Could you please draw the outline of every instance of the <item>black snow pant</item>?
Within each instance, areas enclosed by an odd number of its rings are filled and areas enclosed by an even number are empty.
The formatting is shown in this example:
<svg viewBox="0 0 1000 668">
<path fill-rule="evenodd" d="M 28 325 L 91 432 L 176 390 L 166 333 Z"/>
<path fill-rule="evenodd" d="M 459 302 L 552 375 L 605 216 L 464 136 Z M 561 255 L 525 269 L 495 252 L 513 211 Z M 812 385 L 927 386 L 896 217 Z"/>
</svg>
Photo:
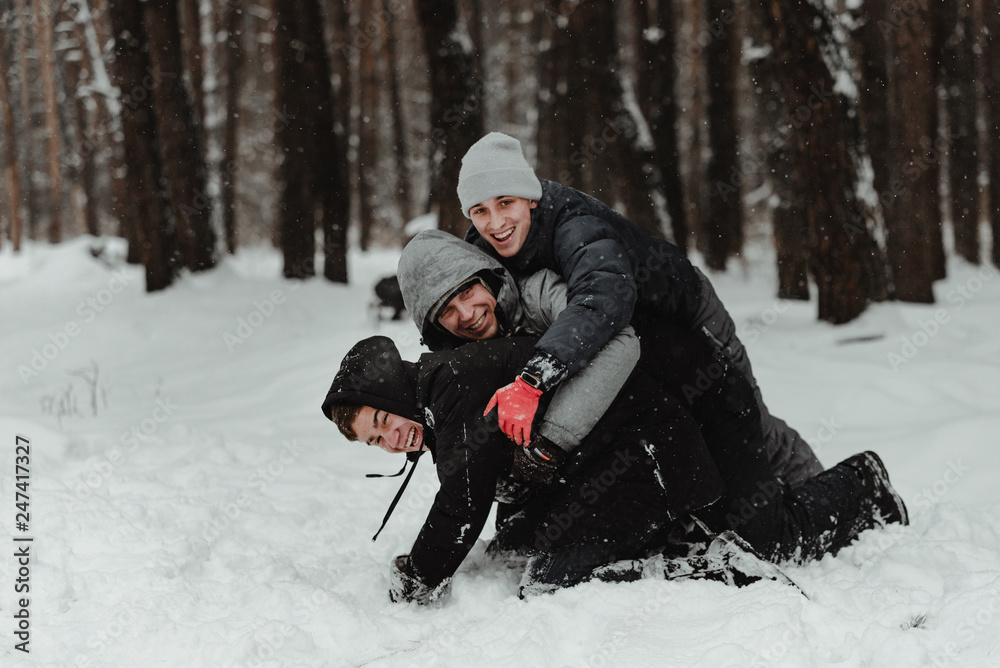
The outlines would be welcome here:
<svg viewBox="0 0 1000 668">
<path fill-rule="evenodd" d="M 709 389 L 696 396 L 691 395 L 691 409 L 701 427 L 703 436 L 726 485 L 726 491 L 720 500 L 694 514 L 717 533 L 731 528 L 768 560 L 778 562 L 790 560 L 800 563 L 835 553 L 855 540 L 859 533 L 876 525 L 874 499 L 862 473 L 850 465 L 841 463 L 806 480 L 791 490 L 778 482 L 770 465 L 763 439 L 758 405 L 752 387 L 742 374 L 719 355 L 713 362 L 720 366 L 712 375 L 722 374 Z"/>
</svg>

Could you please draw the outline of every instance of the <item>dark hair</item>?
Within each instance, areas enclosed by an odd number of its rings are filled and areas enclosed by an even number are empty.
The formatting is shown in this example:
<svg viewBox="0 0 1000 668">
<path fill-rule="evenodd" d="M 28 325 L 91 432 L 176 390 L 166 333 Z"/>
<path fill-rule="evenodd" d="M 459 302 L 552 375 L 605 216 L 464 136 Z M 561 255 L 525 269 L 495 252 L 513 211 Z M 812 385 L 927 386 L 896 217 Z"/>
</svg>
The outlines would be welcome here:
<svg viewBox="0 0 1000 668">
<path fill-rule="evenodd" d="M 363 406 L 358 405 L 340 404 L 335 404 L 330 407 L 330 419 L 335 423 L 342 434 L 350 441 L 358 441 L 360 440 L 353 428 L 352 425 Z"/>
</svg>

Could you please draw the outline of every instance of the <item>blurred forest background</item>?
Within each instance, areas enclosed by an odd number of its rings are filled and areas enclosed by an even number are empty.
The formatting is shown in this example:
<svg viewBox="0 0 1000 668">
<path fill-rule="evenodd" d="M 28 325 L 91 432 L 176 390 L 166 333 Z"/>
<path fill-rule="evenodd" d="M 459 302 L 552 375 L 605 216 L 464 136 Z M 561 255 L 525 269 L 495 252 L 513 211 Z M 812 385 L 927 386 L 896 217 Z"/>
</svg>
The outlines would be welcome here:
<svg viewBox="0 0 1000 668">
<path fill-rule="evenodd" d="M 165 289 L 184 271 L 205 271 L 244 244 L 272 243 L 283 251 L 285 276 L 347 282 L 347 245 L 401 245 L 407 238 L 406 222 L 433 212 L 441 228 L 462 236 L 467 226 L 454 191 L 461 157 L 472 143 L 492 129 L 519 137 L 539 176 L 571 185 L 616 206 L 646 230 L 702 254 L 709 269 L 723 270 L 739 257 L 746 237 L 764 230 L 775 242 L 780 298 L 818 299 L 818 318 L 838 324 L 855 318 L 869 302 L 890 299 L 932 303 L 932 284 L 945 276 L 946 254 L 1000 266 L 1000 151 L 1000 12 L 991 0 L 505 0 L 0 0 L 0 242 L 18 249 L 25 238 L 56 242 L 79 234 L 120 235 L 130 241 L 128 261 L 145 265 L 147 291 Z"/>
</svg>

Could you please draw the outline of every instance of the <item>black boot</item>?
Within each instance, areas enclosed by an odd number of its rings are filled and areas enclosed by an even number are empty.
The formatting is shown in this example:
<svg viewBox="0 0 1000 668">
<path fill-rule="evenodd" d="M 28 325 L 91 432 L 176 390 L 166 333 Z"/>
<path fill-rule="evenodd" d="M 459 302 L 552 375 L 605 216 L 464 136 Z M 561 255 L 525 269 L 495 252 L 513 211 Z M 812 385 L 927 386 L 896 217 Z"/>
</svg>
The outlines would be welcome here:
<svg viewBox="0 0 1000 668">
<path fill-rule="evenodd" d="M 857 470 L 869 492 L 875 508 L 875 519 L 883 525 L 894 523 L 909 525 L 908 513 L 904 502 L 892 486 L 883 463 L 876 453 L 869 451 L 852 456 L 841 463 L 850 466 Z"/>
</svg>

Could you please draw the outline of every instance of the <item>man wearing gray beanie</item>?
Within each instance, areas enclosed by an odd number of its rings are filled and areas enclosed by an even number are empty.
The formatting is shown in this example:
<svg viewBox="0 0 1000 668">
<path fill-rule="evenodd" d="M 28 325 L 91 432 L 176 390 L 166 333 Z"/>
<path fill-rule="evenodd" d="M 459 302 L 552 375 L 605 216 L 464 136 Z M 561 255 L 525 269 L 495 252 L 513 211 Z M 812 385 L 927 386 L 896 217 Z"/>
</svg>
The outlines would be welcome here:
<svg viewBox="0 0 1000 668">
<path fill-rule="evenodd" d="M 644 233 L 635 223 L 598 200 L 567 186 L 538 178 L 525 159 L 518 140 L 494 131 L 476 142 L 463 158 L 457 191 L 463 212 L 473 222 L 464 239 L 496 258 L 518 281 L 547 268 L 561 275 L 568 285 L 569 303 L 535 346 L 535 353 L 513 383 L 497 390 L 487 409 L 498 406 L 498 420 L 506 435 L 526 446 L 541 396 L 584 367 L 613 335 L 630 323 L 642 339 L 655 340 L 658 324 L 667 321 L 706 336 L 725 358 L 739 369 L 754 388 L 772 470 L 787 487 L 795 487 L 824 469 L 810 447 L 795 430 L 767 410 L 733 321 L 705 275 L 696 268 L 675 245 Z M 644 345 L 639 365 L 655 376 L 670 377 L 669 354 Z M 689 401 L 700 391 L 693 386 Z"/>
</svg>

